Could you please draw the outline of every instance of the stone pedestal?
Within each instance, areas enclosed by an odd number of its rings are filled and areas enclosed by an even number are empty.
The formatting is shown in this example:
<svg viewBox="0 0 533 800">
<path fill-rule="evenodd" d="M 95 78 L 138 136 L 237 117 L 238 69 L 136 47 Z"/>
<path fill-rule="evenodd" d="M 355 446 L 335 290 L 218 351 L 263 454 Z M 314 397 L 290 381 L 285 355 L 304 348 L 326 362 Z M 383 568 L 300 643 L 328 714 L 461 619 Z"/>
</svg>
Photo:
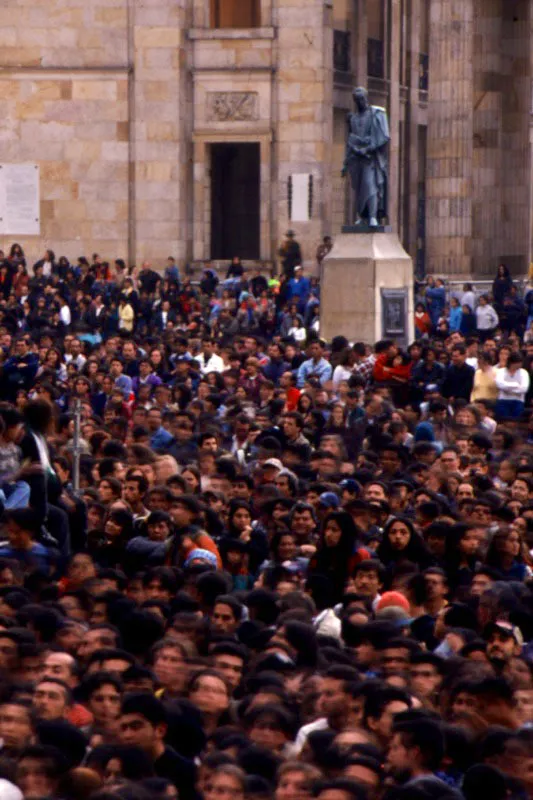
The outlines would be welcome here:
<svg viewBox="0 0 533 800">
<path fill-rule="evenodd" d="M 327 341 L 338 335 L 344 335 L 350 342 L 361 341 L 372 344 L 383 338 L 393 338 L 404 346 L 414 340 L 413 265 L 411 257 L 405 251 L 396 233 L 346 233 L 336 237 L 334 246 L 321 265 L 321 316 L 320 335 Z"/>
</svg>

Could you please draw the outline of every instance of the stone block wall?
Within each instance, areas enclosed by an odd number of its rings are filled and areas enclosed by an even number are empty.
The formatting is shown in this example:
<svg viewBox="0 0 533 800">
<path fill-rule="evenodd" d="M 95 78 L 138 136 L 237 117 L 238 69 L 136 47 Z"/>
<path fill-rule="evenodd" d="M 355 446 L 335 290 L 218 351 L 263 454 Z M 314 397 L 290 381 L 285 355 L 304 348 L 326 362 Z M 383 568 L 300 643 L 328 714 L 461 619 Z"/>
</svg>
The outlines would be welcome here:
<svg viewBox="0 0 533 800">
<path fill-rule="evenodd" d="M 95 80 L 82 74 L 72 79 L 68 73 L 48 73 L 43 78 L 37 73 L 30 77 L 24 71 L 0 76 L 0 112 L 4 122 L 0 131 L 0 160 L 9 163 L 37 162 L 40 166 L 41 194 L 41 237 L 5 237 L 4 248 L 16 239 L 20 241 L 31 256 L 36 258 L 44 248 L 51 247 L 59 254 L 66 254 L 71 258 L 96 252 L 115 257 L 127 257 L 129 205 L 128 188 L 128 78 L 124 73 L 110 73 Z"/>
<path fill-rule="evenodd" d="M 190 23 L 187 0 L 157 0 L 146 4 L 134 3 L 130 20 L 130 57 L 133 62 L 133 75 L 130 96 L 131 105 L 130 114 L 133 121 L 132 142 L 132 170 L 134 178 L 134 223 L 130 227 L 131 237 L 134 241 L 137 262 L 148 258 L 161 266 L 167 257 L 173 255 L 183 264 L 187 258 L 190 233 L 188 198 L 189 176 L 190 137 L 192 106 L 187 73 L 187 27 Z"/>
<path fill-rule="evenodd" d="M 5 249 L 17 238 L 33 258 L 48 246 L 71 258 L 97 251 L 105 258 L 123 257 L 137 263 L 147 258 L 162 267 L 167 256 L 175 255 L 182 264 L 194 255 L 208 258 L 209 231 L 204 223 L 209 203 L 205 195 L 208 144 L 234 136 L 236 141 L 259 141 L 261 146 L 261 257 L 268 260 L 277 250 L 281 236 L 290 224 L 312 249 L 305 253 L 310 266 L 320 237 L 330 232 L 332 209 L 331 191 L 332 103 L 332 10 L 321 0 L 281 0 L 272 7 L 270 0 L 261 3 L 261 28 L 220 32 L 210 29 L 204 0 L 19 0 L 4 0 L 0 25 L 0 163 L 38 162 L 41 169 L 42 224 L 40 237 L 8 236 L 0 243 Z M 208 117 L 208 94 L 221 91 L 257 93 L 257 114 L 252 121 L 226 124 Z M 288 220 L 287 183 L 290 173 L 310 172 L 314 179 L 314 206 L 312 222 L 292 225 Z"/>
<path fill-rule="evenodd" d="M 184 138 L 190 106 L 184 84 L 187 13 L 187 0 L 151 0 L 142 4 L 119 0 L 51 0 L 50 4 L 35 0 L 4 0 L 0 22 L 0 161 L 10 163 L 37 162 L 41 168 L 41 233 L 40 237 L 5 236 L 0 244 L 6 249 L 13 240 L 20 240 L 32 259 L 48 246 L 72 259 L 96 251 L 109 258 L 123 257 L 135 262 L 148 257 L 160 266 L 170 254 L 184 260 L 187 251 L 188 205 L 184 196 L 184 175 L 189 166 L 188 139 Z"/>
<path fill-rule="evenodd" d="M 321 0 L 278 0 L 274 22 L 278 32 L 278 67 L 276 85 L 277 130 L 276 175 L 277 199 L 277 226 L 278 237 L 284 233 L 285 226 L 293 228 L 299 240 L 310 244 L 315 250 L 323 235 L 329 234 L 332 216 L 333 73 L 331 8 Z M 312 221 L 305 223 L 289 222 L 287 184 L 290 173 L 312 173 L 314 181 L 314 207 Z M 314 265 L 314 251 L 303 253 L 310 266 Z"/>
<path fill-rule="evenodd" d="M 128 50 L 128 3 L 124 0 L 55 0 L 45 3 L 34 0 L 3 0 L 0 21 L 0 62 L 2 66 L 24 67 L 91 67 L 126 66 Z"/>
</svg>

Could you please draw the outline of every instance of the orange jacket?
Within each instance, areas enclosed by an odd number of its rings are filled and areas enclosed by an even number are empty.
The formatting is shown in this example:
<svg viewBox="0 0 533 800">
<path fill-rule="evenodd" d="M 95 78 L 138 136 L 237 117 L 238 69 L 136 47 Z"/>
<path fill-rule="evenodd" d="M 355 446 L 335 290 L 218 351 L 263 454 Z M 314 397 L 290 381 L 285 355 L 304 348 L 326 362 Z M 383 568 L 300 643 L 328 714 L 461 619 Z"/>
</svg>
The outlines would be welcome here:
<svg viewBox="0 0 533 800">
<path fill-rule="evenodd" d="M 190 553 L 196 549 L 204 549 L 214 554 L 217 559 L 217 569 L 223 570 L 223 565 L 221 557 L 216 544 L 210 536 L 204 532 L 200 532 L 189 536 L 184 536 L 182 540 L 180 550 L 183 561 L 185 561 Z"/>
</svg>

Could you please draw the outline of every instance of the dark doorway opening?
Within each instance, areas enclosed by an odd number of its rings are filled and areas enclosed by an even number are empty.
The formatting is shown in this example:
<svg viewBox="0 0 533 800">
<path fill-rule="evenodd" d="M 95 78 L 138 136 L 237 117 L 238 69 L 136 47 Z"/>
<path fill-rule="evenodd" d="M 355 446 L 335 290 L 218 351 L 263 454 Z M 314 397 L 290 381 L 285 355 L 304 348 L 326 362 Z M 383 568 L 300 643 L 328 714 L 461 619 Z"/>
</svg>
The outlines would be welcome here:
<svg viewBox="0 0 533 800">
<path fill-rule="evenodd" d="M 228 260 L 236 256 L 249 260 L 260 259 L 260 143 L 221 143 L 211 145 L 211 258 L 215 260 Z"/>
</svg>

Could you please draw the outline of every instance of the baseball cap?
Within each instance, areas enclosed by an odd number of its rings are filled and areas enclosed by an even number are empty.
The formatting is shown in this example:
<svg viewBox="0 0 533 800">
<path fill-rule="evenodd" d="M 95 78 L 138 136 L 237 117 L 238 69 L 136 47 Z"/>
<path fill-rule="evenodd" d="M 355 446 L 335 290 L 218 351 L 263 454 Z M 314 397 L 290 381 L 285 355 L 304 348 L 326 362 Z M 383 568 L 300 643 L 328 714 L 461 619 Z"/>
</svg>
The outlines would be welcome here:
<svg viewBox="0 0 533 800">
<path fill-rule="evenodd" d="M 271 467 L 277 468 L 280 471 L 284 469 L 283 463 L 279 459 L 275 458 L 269 458 L 262 464 L 262 468 Z"/>
<path fill-rule="evenodd" d="M 381 621 L 385 620 L 394 624 L 399 628 L 408 627 L 413 621 L 413 619 L 408 612 L 399 606 L 391 605 L 392 606 L 387 606 L 376 611 L 376 619 Z"/>
<path fill-rule="evenodd" d="M 338 508 L 340 504 L 340 501 L 337 495 L 333 492 L 325 492 L 320 495 L 319 500 L 319 504 L 328 508 Z"/>
<path fill-rule="evenodd" d="M 184 563 L 184 567 L 186 568 L 193 564 L 194 562 L 199 561 L 204 562 L 212 566 L 217 567 L 217 559 L 215 554 L 211 552 L 201 548 L 194 548 L 189 554 L 186 559 Z"/>
<path fill-rule="evenodd" d="M 409 602 L 405 596 L 399 592 L 395 591 L 388 591 L 383 594 L 377 604 L 376 610 L 381 610 L 390 607 L 397 607 L 409 612 L 410 608 Z"/>
<path fill-rule="evenodd" d="M 506 620 L 498 620 L 487 624 L 484 630 L 484 638 L 487 639 L 496 631 L 510 638 L 512 637 L 519 646 L 522 647 L 524 643 L 523 634 L 519 628 Z"/>
<path fill-rule="evenodd" d="M 151 512 L 146 520 L 147 525 L 157 524 L 161 522 L 165 522 L 171 525 L 171 519 L 169 515 L 165 512 L 160 510 L 156 510 Z"/>
<path fill-rule="evenodd" d="M 361 489 L 360 484 L 356 480 L 352 479 L 345 479 L 340 482 L 339 486 L 343 490 L 345 490 L 351 493 L 359 493 Z"/>
</svg>

